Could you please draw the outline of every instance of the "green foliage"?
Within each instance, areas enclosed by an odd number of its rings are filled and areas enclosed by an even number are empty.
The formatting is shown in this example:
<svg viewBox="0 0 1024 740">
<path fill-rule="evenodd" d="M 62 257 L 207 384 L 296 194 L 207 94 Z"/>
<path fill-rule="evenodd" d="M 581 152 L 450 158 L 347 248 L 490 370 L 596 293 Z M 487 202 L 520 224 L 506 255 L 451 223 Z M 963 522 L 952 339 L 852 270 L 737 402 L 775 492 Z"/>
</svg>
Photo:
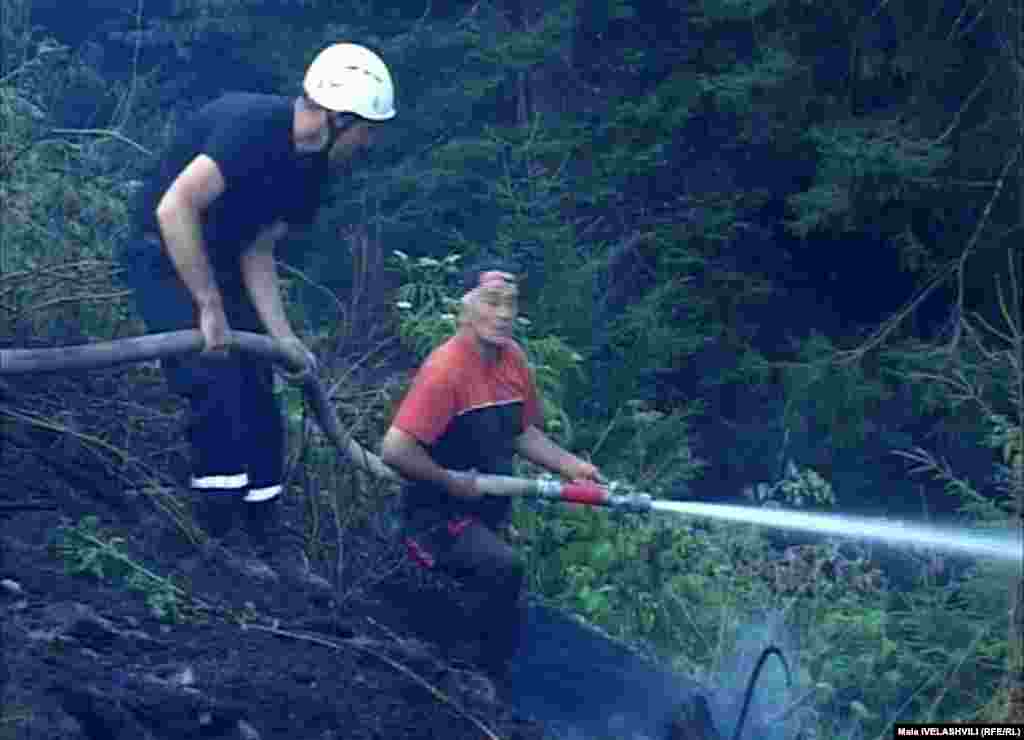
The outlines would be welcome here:
<svg viewBox="0 0 1024 740">
<path fill-rule="evenodd" d="M 989 418 L 990 429 L 986 444 L 1001 453 L 1003 463 L 1009 468 L 1020 468 L 1024 463 L 1024 430 L 1018 425 L 1010 421 L 1004 414 L 992 414 Z"/>
<path fill-rule="evenodd" d="M 806 135 L 820 156 L 815 183 L 808 190 L 795 194 L 788 199 L 793 215 L 787 225 L 793 232 L 804 238 L 817 229 L 832 228 L 842 231 L 858 227 L 861 214 L 906 196 L 915 182 L 930 176 L 948 162 L 951 150 L 933 141 L 916 136 L 898 121 L 883 120 L 866 122 L 838 122 L 828 127 L 813 127 Z"/>
<path fill-rule="evenodd" d="M 629 480 L 638 491 L 657 496 L 672 496 L 685 488 L 686 483 L 699 477 L 707 462 L 695 456 L 692 449 L 692 417 L 700 409 L 697 404 L 665 412 L 640 399 L 630 399 L 623 403 L 593 443 L 591 454 L 595 456 L 603 452 L 603 469 L 608 476 Z M 599 433 L 591 428 L 589 434 Z"/>
<path fill-rule="evenodd" d="M 831 544 L 790 547 L 781 553 L 767 545 L 755 528 L 712 524 L 706 526 L 631 516 L 587 508 L 566 509 L 548 505 L 538 510 L 524 506 L 516 510 L 516 524 L 524 533 L 532 590 L 554 603 L 574 610 L 614 636 L 642 645 L 714 686 L 729 656 L 773 614 L 780 639 L 799 634 L 799 686 L 788 702 L 815 686 L 814 713 L 826 718 L 855 714 L 868 737 L 884 733 L 891 712 L 904 703 L 900 716 L 967 721 L 983 715 L 1000 680 L 1006 649 L 1007 574 L 984 569 L 942 586 L 931 576 L 942 559 L 934 554 L 909 562 L 922 576 L 914 590 L 891 591 L 867 554 Z M 827 719 L 821 719 L 821 731 L 829 734 L 839 730 Z"/>
<path fill-rule="evenodd" d="M 613 345 L 624 359 L 629 357 L 648 366 L 659 367 L 673 367 L 681 359 L 695 352 L 707 342 L 706 327 L 687 300 L 692 294 L 685 279 L 677 278 L 655 287 L 639 300 L 628 306 L 621 316 L 612 325 Z M 640 369 L 634 366 L 632 371 L 636 372 Z"/>
<path fill-rule="evenodd" d="M 473 51 L 470 55 L 470 60 L 483 62 L 498 69 L 516 72 L 529 69 L 555 56 L 560 50 L 571 33 L 573 21 L 573 2 L 550 3 L 537 22 L 523 31 L 509 30 L 493 38 L 480 24 L 466 23 L 473 43 Z"/>
<path fill-rule="evenodd" d="M 736 268 L 736 246 L 742 239 L 746 216 L 758 208 L 761 199 L 722 190 L 688 202 L 690 221 L 653 228 L 643 243 L 643 267 L 658 277 L 648 289 L 636 292 L 606 327 L 609 346 L 615 353 L 607 402 L 612 407 L 644 393 L 639 380 L 653 368 L 665 371 L 685 368 L 694 355 L 713 347 L 724 355 L 731 352 L 736 360 L 699 379 L 700 388 L 686 389 L 691 393 L 705 392 L 726 383 L 754 383 L 753 372 L 744 367 L 744 359 L 751 351 L 751 342 L 757 331 L 757 322 L 750 319 L 770 304 L 779 290 L 772 280 L 754 272 Z M 599 304 L 608 300 L 607 293 L 598 295 Z"/>
<path fill-rule="evenodd" d="M 699 80 L 700 91 L 711 96 L 719 107 L 730 112 L 741 113 L 751 109 L 756 98 L 780 87 L 800 70 L 800 65 L 785 49 L 777 47 L 764 47 L 753 63 L 738 63 L 730 65 L 727 71 L 712 75 L 703 75 Z"/>
<path fill-rule="evenodd" d="M 785 426 L 790 429 L 821 434 L 831 445 L 848 448 L 859 444 L 874 428 L 873 414 L 894 392 L 890 385 L 863 361 L 842 361 L 830 339 L 816 332 L 802 344 L 798 361 L 782 366 L 782 381 L 785 388 L 786 407 Z"/>
<path fill-rule="evenodd" d="M 57 129 L 51 107 L 61 103 L 62 95 L 72 95 L 86 80 L 90 88 L 108 94 L 110 88 L 82 56 L 27 27 L 3 24 L 5 51 L 3 81 L 0 85 L 0 114 L 5 134 L 0 145 L 0 198 L 4 203 L 4 234 L 0 244 L 0 334 L 18 325 L 44 335 L 70 325 L 79 334 L 103 336 L 126 316 L 124 293 L 115 282 L 110 256 L 126 219 L 126 194 L 122 173 L 112 164 L 126 147 L 139 147 L 114 131 L 97 129 L 95 135 L 81 136 L 74 130 Z"/>
<path fill-rule="evenodd" d="M 772 484 L 760 483 L 750 488 L 748 497 L 761 506 L 782 505 L 797 508 L 803 508 L 807 506 L 832 507 L 837 503 L 832 485 L 813 469 L 804 467 L 798 467 L 792 460 L 788 460 L 785 467 L 785 472 L 782 479 Z"/>
<path fill-rule="evenodd" d="M 533 329 L 533 323 L 526 319 L 525 328 L 524 349 L 530 362 L 541 399 L 546 427 L 562 444 L 572 444 L 574 436 L 574 427 L 565 406 L 566 386 L 572 379 L 582 380 L 583 374 L 582 364 L 583 358 L 559 337 L 551 335 L 542 336 Z"/>
<path fill-rule="evenodd" d="M 691 70 L 681 69 L 657 84 L 653 89 L 640 96 L 626 96 L 616 102 L 605 122 L 600 123 L 597 132 L 601 146 L 594 153 L 597 166 L 602 177 L 591 182 L 583 181 L 584 189 L 577 195 L 583 202 L 609 206 L 622 195 L 616 192 L 617 184 L 627 182 L 630 177 L 645 176 L 667 163 L 670 143 L 677 131 L 685 125 L 696 112 L 697 100 L 701 92 L 701 81 Z M 591 154 L 592 142 L 581 139 L 581 155 Z"/>
<path fill-rule="evenodd" d="M 795 215 L 788 225 L 793 232 L 804 237 L 825 225 L 839 222 L 848 217 L 852 209 L 851 193 L 848 188 L 839 183 L 829 182 L 817 184 L 806 190 L 789 197 L 788 202 Z"/>
<path fill-rule="evenodd" d="M 124 538 L 108 534 L 100 528 L 98 517 L 88 516 L 82 518 L 77 525 L 62 525 L 57 528 L 54 539 L 55 551 L 64 560 L 66 571 L 72 575 L 86 575 L 101 580 L 112 580 L 123 585 L 129 590 L 142 594 L 153 615 L 162 620 L 174 623 L 179 622 L 185 615 L 188 600 L 183 591 L 169 579 L 152 573 L 123 550 Z"/>
<path fill-rule="evenodd" d="M 1015 314 L 1004 309 L 1002 326 L 979 319 L 960 320 L 954 330 L 962 339 L 951 344 L 935 346 L 913 343 L 889 351 L 884 358 L 890 373 L 913 383 L 917 404 L 932 414 L 937 409 L 949 409 L 952 417 L 948 423 L 955 424 L 961 435 L 970 435 L 973 443 L 992 449 L 995 491 L 982 491 L 976 483 L 958 474 L 949 463 L 921 447 L 897 452 L 912 464 L 910 473 L 927 475 L 943 484 L 944 490 L 960 504 L 961 510 L 978 520 L 993 525 L 1013 526 L 1013 514 L 1022 495 L 1022 437 L 1020 420 L 1024 415 L 1019 348 L 1024 345 L 1024 333 Z M 1014 282 L 1010 301 L 1019 300 Z"/>
<path fill-rule="evenodd" d="M 30 706 L 14 702 L 8 699 L 0 715 L 0 740 L 17 740 L 30 732 L 31 723 L 35 715 L 35 710 Z"/>
<path fill-rule="evenodd" d="M 889 660 L 905 685 L 922 687 L 908 701 L 908 713 L 925 721 L 978 721 L 994 697 L 1006 663 L 1008 643 L 1006 639 L 1009 572 L 986 566 L 962 578 L 954 587 L 936 586 L 933 575 L 943 564 L 940 555 L 933 555 L 921 564 L 922 582 L 917 588 L 893 595 L 889 616 L 889 638 L 897 646 Z"/>
<path fill-rule="evenodd" d="M 989 21 L 961 16 L 947 28 L 939 2 L 888 4 L 869 16 L 853 5 L 767 0 L 710 0 L 669 3 L 683 33 L 658 28 L 643 2 L 550 3 L 515 29 L 495 4 L 447 4 L 444 12 L 371 2 L 348 3 L 340 25 L 333 4 L 295 0 L 295 12 L 272 18 L 252 12 L 256 0 L 188 0 L 144 27 L 169 32 L 182 59 L 202 40 L 229 34 L 238 55 L 288 93 L 318 46 L 340 38 L 364 38 L 383 51 L 398 82 L 400 115 L 378 154 L 336 188 L 337 201 L 304 239 L 321 253 L 317 276 L 347 286 L 352 261 L 319 247 L 336 243 L 339 225 L 360 224 L 395 252 L 401 284 L 393 298 L 398 336 L 420 358 L 456 330 L 458 253 L 472 259 L 484 245 L 525 264 L 522 340 L 541 387 L 548 429 L 608 459 L 601 468 L 654 493 L 700 474 L 690 446 L 690 417 L 704 392 L 729 382 L 782 391 L 782 424 L 830 455 L 890 430 L 882 413 L 900 390 L 913 399 L 913 414 L 939 414 L 965 438 L 987 438 L 1003 465 L 1020 471 L 1022 447 L 1012 362 L 990 362 L 997 340 L 947 353 L 905 342 L 895 351 L 836 358 L 835 339 L 814 333 L 795 350 L 797 361 L 776 371 L 779 347 L 749 349 L 773 312 L 749 310 L 777 297 L 775 284 L 740 263 L 745 229 L 767 198 L 733 178 L 661 188 L 662 179 L 722 153 L 692 151 L 688 125 L 706 114 L 737 134 L 721 145 L 737 162 L 748 145 L 780 167 L 773 196 L 787 198 L 790 231 L 807 239 L 824 230 L 876 229 L 895 238 L 907 268 L 922 273 L 965 248 L 964 235 L 992 193 L 992 182 L 1018 142 L 1017 101 L 993 91 L 1014 90 L 1013 70 L 997 43 L 978 48 L 970 32 Z M 803 688 L 818 687 L 817 708 L 824 714 L 853 713 L 878 737 L 887 712 L 901 706 L 916 718 L 970 718 L 993 692 L 1005 649 L 1005 575 L 981 568 L 952 587 L 936 585 L 941 558 L 928 553 L 913 561 L 922 582 L 906 595 L 887 592 L 867 559 L 824 545 L 779 554 L 752 527 L 668 525 L 591 509 L 521 508 L 515 516 L 526 535 L 534 589 L 627 639 L 647 641 L 680 666 L 713 681 L 726 656 L 765 611 L 781 613 L 801 637 Z M 92 64 L 30 30 L 27 2 L 4 1 L 4 67 L 0 91 L 3 240 L 0 246 L 0 336 L 27 321 L 39 334 L 64 322 L 88 335 L 107 336 L 126 314 L 110 282 L 109 251 L 125 223 L 123 173 L 117 166 L 120 138 L 54 134 L 55 106 L 69 87 L 98 95 L 106 82 Z M 302 468 L 325 492 L 308 498 L 312 540 L 332 513 L 339 533 L 383 501 L 360 488 L 326 444 L 303 448 Z M 61 531 L 72 570 L 123 579 L 173 614 L 172 587 L 127 564 L 121 542 L 84 523 Z M 976 526 L 1003 526 L 1015 479 L 996 466 L 1004 496 L 995 496 L 919 453 Z M 737 359 L 677 392 L 692 402 L 650 400 L 642 379 L 653 370 L 677 370 L 714 342 Z M 817 471 L 791 465 L 780 480 L 754 489 L 761 504 L 830 506 L 836 493 Z M 604 277 L 615 245 L 642 234 L 645 283 L 611 298 Z M 615 411 L 612 419 L 577 414 L 585 405 L 592 350 L 609 350 L 608 387 L 597 404 Z M 1019 225 L 1019 203 L 1005 197 L 996 202 L 977 246 L 998 244 Z M 334 397 L 352 424 L 374 424 L 383 401 L 366 389 Z M 307 432 L 297 394 L 284 391 L 293 431 Z M 132 78 L 132 98 L 146 98 L 145 79 Z M 943 224 L 923 239 L 917 221 Z M 66 261 L 90 267 L 68 272 Z"/>
<path fill-rule="evenodd" d="M 942 483 L 945 493 L 958 502 L 960 511 L 968 515 L 979 524 L 1012 528 L 1016 501 L 1015 482 L 1011 471 L 1020 437 L 1020 428 L 1013 426 L 1004 416 L 993 414 L 986 419 L 989 433 L 984 442 L 998 454 L 994 464 L 996 471 L 995 481 L 998 485 L 996 493 L 981 493 L 974 482 L 956 473 L 950 465 L 921 447 L 896 452 L 913 465 L 910 470 L 910 474 L 924 474 Z"/>
<path fill-rule="evenodd" d="M 664 642 L 673 629 L 673 609 L 661 594 L 667 576 L 659 568 L 674 566 L 671 552 L 684 551 L 691 542 L 680 533 L 677 537 L 660 531 L 649 522 L 591 508 L 563 510 L 548 506 L 537 512 L 521 506 L 516 512 L 516 523 L 527 535 L 524 548 L 533 591 L 579 613 L 617 637 Z"/>
<path fill-rule="evenodd" d="M 432 155 L 449 187 L 456 187 L 453 205 L 461 213 L 444 239 L 445 251 L 457 251 L 472 260 L 486 243 L 488 251 L 522 265 L 525 276 L 521 288 L 529 305 L 531 319 L 581 347 L 592 339 L 592 298 L 596 265 L 580 249 L 573 226 L 564 213 L 573 195 L 570 176 L 572 140 L 580 134 L 547 127 L 539 115 L 522 127 L 485 127 L 477 138 L 451 140 Z M 468 202 L 474 203 L 472 222 L 464 220 Z"/>
<path fill-rule="evenodd" d="M 401 275 L 401 284 L 397 291 L 398 331 L 403 343 L 415 352 L 418 358 L 424 359 L 431 350 L 453 335 L 457 327 L 458 300 L 453 297 L 461 270 L 459 266 L 461 255 L 452 253 L 441 261 L 427 256 L 413 261 L 406 253 L 396 250 L 390 263 Z"/>
<path fill-rule="evenodd" d="M 734 21 L 751 20 L 780 4 L 777 0 L 702 0 L 699 21 L 703 26 L 708 26 L 725 21 Z"/>
</svg>

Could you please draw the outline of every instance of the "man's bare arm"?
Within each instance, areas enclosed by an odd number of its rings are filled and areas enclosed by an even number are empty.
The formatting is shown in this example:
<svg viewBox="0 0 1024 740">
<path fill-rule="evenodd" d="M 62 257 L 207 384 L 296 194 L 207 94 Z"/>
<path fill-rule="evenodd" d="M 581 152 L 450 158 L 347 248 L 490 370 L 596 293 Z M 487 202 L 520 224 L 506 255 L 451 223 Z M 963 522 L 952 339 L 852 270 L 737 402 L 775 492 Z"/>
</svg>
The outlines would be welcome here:
<svg viewBox="0 0 1024 740">
<path fill-rule="evenodd" d="M 287 225 L 279 221 L 263 231 L 252 244 L 240 256 L 240 266 L 244 284 L 262 322 L 268 333 L 278 340 L 293 339 L 296 335 L 287 317 L 280 291 L 280 287 L 274 255 L 275 244 L 287 233 Z"/>
<path fill-rule="evenodd" d="M 432 482 L 442 487 L 452 495 L 463 498 L 474 498 L 480 495 L 472 478 L 457 476 L 437 464 L 416 438 L 396 426 L 390 426 L 381 444 L 380 452 L 382 461 L 394 468 L 407 478 Z"/>
<path fill-rule="evenodd" d="M 168 254 L 181 278 L 201 311 L 222 311 L 223 301 L 208 258 L 201 228 L 201 215 L 225 190 L 225 181 L 215 161 L 206 155 L 198 155 L 176 178 L 161 199 L 156 210 L 156 216 Z"/>
<path fill-rule="evenodd" d="M 515 439 L 515 448 L 518 453 L 528 460 L 550 471 L 570 479 L 583 478 L 596 480 L 601 477 L 596 467 L 564 449 L 553 441 L 542 431 L 531 424 L 526 430 Z"/>
</svg>

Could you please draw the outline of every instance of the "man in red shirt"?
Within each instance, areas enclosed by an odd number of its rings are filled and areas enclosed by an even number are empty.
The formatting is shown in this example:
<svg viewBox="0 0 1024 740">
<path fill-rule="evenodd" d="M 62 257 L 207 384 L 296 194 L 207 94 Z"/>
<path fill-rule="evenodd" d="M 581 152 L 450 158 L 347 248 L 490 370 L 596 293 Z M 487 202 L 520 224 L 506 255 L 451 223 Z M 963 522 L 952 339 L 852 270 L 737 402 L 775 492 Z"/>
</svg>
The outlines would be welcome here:
<svg viewBox="0 0 1024 740">
<path fill-rule="evenodd" d="M 471 473 L 510 474 L 515 453 L 568 479 L 600 480 L 597 467 L 565 450 L 545 435 L 537 391 L 524 352 L 511 336 L 518 309 L 518 289 L 515 275 L 503 265 L 495 264 L 469 273 L 457 334 L 434 350 L 419 369 L 380 447 L 383 460 L 411 480 L 403 494 L 409 552 L 425 567 L 440 566 L 460 579 L 473 597 L 469 638 L 479 637 L 482 649 L 481 666 L 493 675 L 502 676 L 518 646 L 521 615 L 518 604 L 524 573 L 523 559 L 498 535 L 507 521 L 511 499 L 479 493 Z"/>
</svg>

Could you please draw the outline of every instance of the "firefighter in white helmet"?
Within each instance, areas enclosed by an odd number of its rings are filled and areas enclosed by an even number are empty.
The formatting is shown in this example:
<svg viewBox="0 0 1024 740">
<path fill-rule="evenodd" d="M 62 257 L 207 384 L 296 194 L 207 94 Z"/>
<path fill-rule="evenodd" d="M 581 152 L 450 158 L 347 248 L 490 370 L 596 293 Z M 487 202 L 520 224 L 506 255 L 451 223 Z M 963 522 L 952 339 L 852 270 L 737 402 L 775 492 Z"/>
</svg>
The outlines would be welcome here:
<svg viewBox="0 0 1024 740">
<path fill-rule="evenodd" d="M 273 389 L 271 365 L 230 351 L 232 329 L 267 333 L 285 346 L 296 365 L 314 373 L 317 359 L 297 336 L 283 310 L 273 252 L 290 227 L 313 222 L 329 171 L 370 145 L 374 128 L 395 116 L 393 83 L 389 70 L 377 54 L 357 44 L 339 43 L 322 50 L 310 64 L 298 97 L 233 91 L 201 107 L 176 136 L 135 200 L 132 236 L 119 252 L 140 313 L 150 332 L 199 328 L 206 350 L 196 357 L 166 361 L 163 367 L 171 389 L 189 398 L 190 414 L 186 432 L 192 457 L 187 477 L 201 522 L 217 543 L 233 533 L 236 519 L 245 522 L 238 547 L 252 546 L 254 552 L 228 560 L 270 580 L 289 575 L 316 589 L 329 590 L 327 582 L 312 573 L 298 538 L 287 536 L 278 511 L 284 482 L 284 425 Z"/>
<path fill-rule="evenodd" d="M 389 70 L 377 55 L 364 47 L 355 44 L 339 43 L 321 51 L 308 68 L 303 85 L 304 91 L 309 100 L 327 110 L 339 113 L 349 113 L 370 121 L 385 121 L 395 116 L 393 86 Z"/>
</svg>

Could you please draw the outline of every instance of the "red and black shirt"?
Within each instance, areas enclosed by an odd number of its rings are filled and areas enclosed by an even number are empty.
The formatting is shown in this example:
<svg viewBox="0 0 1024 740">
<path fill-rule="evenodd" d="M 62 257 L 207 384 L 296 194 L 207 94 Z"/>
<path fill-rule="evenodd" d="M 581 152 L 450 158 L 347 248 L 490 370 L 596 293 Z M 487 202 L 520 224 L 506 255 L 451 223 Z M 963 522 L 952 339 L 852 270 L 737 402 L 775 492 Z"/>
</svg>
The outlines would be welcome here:
<svg viewBox="0 0 1024 740">
<path fill-rule="evenodd" d="M 536 388 L 524 352 L 514 341 L 509 340 L 501 347 L 496 363 L 485 363 L 471 336 L 457 334 L 433 351 L 420 368 L 398 410 L 393 425 L 414 437 L 425 446 L 434 461 L 442 467 L 454 470 L 476 469 L 480 473 L 511 474 L 515 439 L 531 425 L 541 426 L 542 416 Z M 417 481 L 406 487 L 405 496 L 406 513 L 414 518 L 440 516 L 446 518 L 474 515 L 495 527 L 507 514 L 510 503 L 508 498 L 486 495 L 475 501 L 465 501 L 453 498 L 442 488 L 429 482 Z"/>
</svg>

